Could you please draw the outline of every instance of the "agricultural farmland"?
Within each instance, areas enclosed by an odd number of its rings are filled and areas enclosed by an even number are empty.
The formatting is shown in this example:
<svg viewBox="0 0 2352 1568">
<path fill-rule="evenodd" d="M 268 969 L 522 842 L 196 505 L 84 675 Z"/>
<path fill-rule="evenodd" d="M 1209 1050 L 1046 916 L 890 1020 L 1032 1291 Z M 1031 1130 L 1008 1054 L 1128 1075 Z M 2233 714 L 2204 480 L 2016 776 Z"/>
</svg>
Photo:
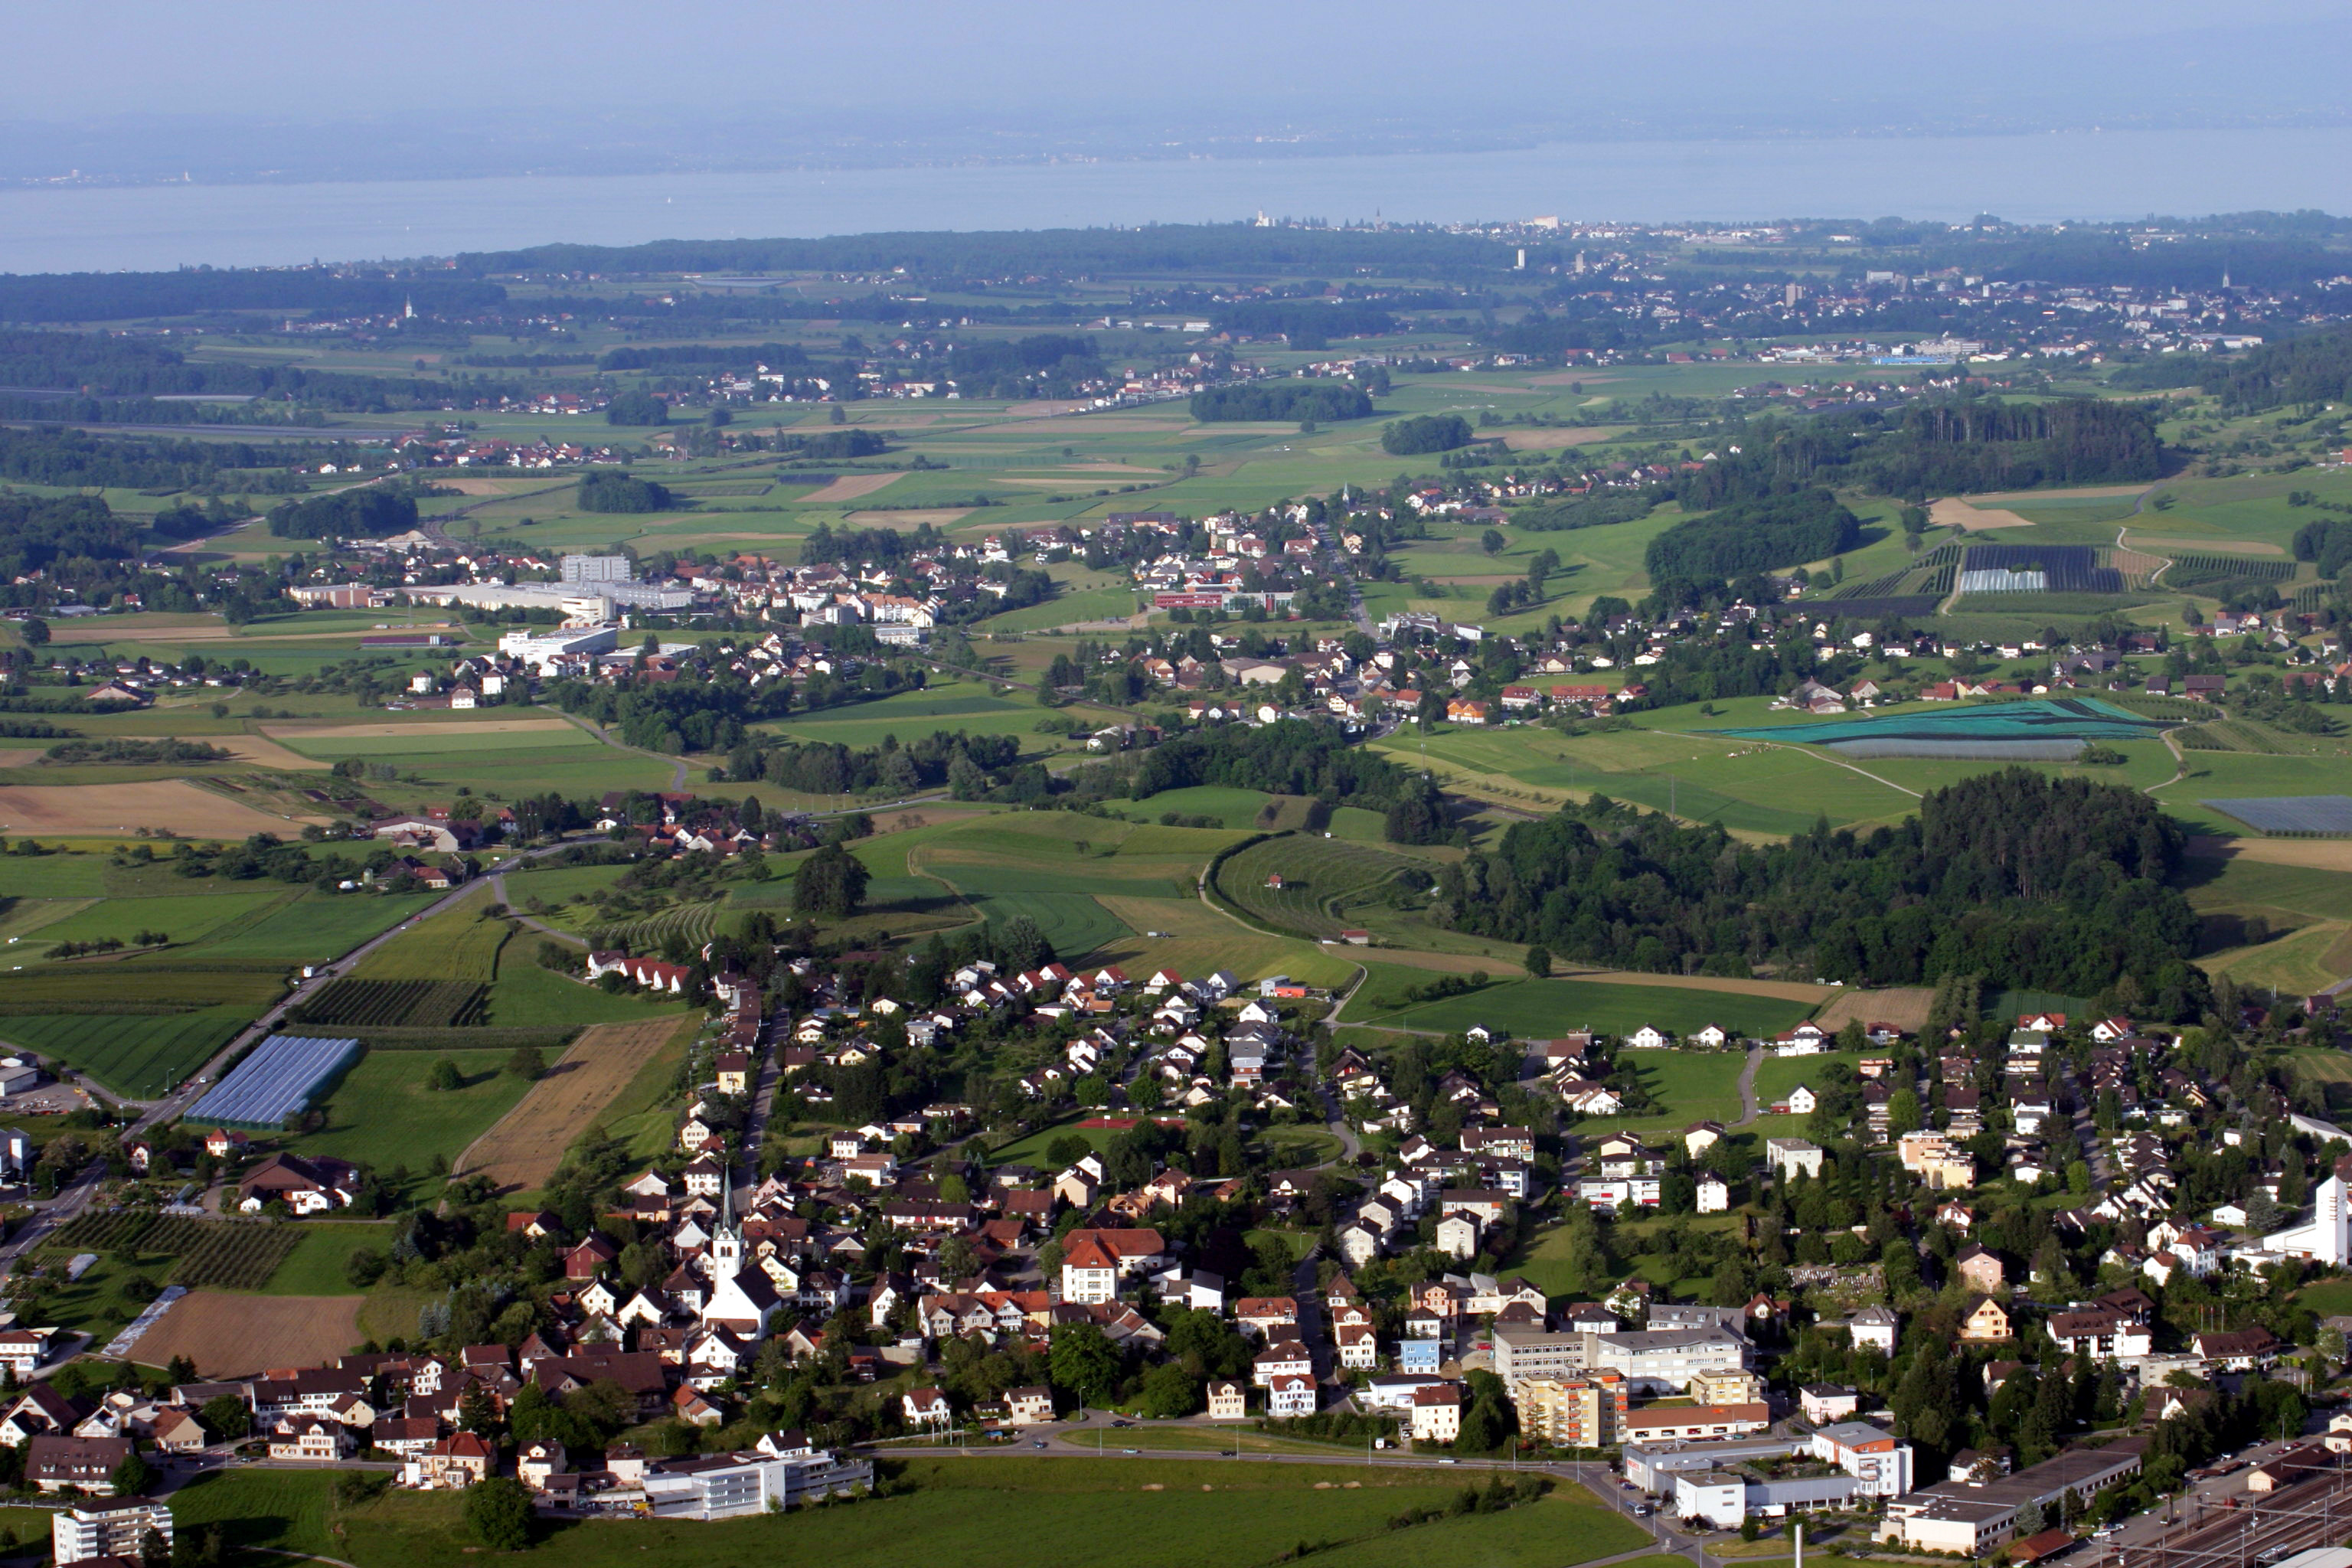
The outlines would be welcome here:
<svg viewBox="0 0 2352 1568">
<path fill-rule="evenodd" d="M 366 1026 L 455 1027 L 481 1022 L 486 1015 L 488 986 L 467 981 L 400 980 L 346 977 L 335 980 L 287 1016 L 289 1023 L 309 1026 Z"/>
<path fill-rule="evenodd" d="M 1361 923 L 1343 913 L 1347 905 L 1372 898 L 1402 877 L 1426 879 L 1426 871 L 1409 858 L 1343 840 L 1291 834 L 1268 839 L 1229 858 L 1217 868 L 1215 889 L 1229 901 L 1272 929 L 1324 940 Z"/>
<path fill-rule="evenodd" d="M 258 1297 L 198 1289 L 173 1304 L 137 1343 L 137 1358 L 145 1364 L 162 1366 L 182 1354 L 193 1361 L 201 1377 L 224 1378 L 250 1375 L 270 1368 L 319 1365 L 358 1346 L 363 1337 L 358 1324 L 362 1297 Z"/>
<path fill-rule="evenodd" d="M 673 1043 L 679 1043 L 694 1026 L 691 1021 L 666 1019 L 641 1023 L 602 1025 L 588 1028 L 510 1111 L 467 1149 L 452 1165 L 454 1174 L 486 1174 L 500 1191 L 534 1190 L 552 1176 L 566 1148 L 609 1110 L 625 1089 Z"/>
<path fill-rule="evenodd" d="M 257 1291 L 298 1245 L 301 1232 L 294 1226 L 258 1220 L 203 1220 L 163 1215 L 145 1210 L 116 1210 L 86 1214 L 63 1227 L 48 1239 L 47 1248 L 63 1255 L 86 1252 L 173 1259 L 169 1281 L 192 1288 L 205 1287 Z"/>
</svg>

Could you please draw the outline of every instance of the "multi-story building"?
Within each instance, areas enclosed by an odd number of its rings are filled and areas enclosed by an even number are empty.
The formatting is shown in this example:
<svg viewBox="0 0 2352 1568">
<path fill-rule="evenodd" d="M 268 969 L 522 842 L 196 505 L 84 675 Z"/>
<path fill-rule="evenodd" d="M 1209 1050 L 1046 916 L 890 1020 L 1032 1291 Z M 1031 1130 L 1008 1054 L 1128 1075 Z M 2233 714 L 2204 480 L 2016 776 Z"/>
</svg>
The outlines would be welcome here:
<svg viewBox="0 0 2352 1568">
<path fill-rule="evenodd" d="M 173 1524 L 169 1508 L 163 1502 L 141 1497 L 80 1501 L 51 1516 L 55 1563 L 61 1565 L 106 1556 L 141 1560 L 142 1544 L 151 1530 L 168 1546 L 173 1539 Z"/>
<path fill-rule="evenodd" d="M 1622 1441 L 1622 1424 L 1630 1405 L 1626 1380 L 1615 1373 L 1599 1372 L 1586 1375 L 1528 1378 L 1510 1384 L 1522 1433 L 1556 1447 L 1597 1448 Z"/>
</svg>

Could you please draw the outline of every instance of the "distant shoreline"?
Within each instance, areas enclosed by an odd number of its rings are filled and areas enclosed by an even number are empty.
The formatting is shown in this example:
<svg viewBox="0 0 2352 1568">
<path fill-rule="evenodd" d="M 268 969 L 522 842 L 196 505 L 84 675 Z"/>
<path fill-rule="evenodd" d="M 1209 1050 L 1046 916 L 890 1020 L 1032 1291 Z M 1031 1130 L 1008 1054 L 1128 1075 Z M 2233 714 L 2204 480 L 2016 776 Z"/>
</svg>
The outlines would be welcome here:
<svg viewBox="0 0 2352 1568">
<path fill-rule="evenodd" d="M 2205 131 L 2120 131 L 2031 134 L 1552 142 L 1489 152 L 1060 161 L 681 174 L 518 174 L 457 179 L 0 188 L 0 271 L 21 273 L 409 258 L 563 242 L 620 246 L 665 238 L 783 237 L 919 230 L 1024 229 L 1294 218 L 1344 222 L 1475 222 L 1555 215 L 1572 222 L 1767 221 L 1795 216 L 1964 220 L 1982 211 L 2027 224 L 2263 209 L 2352 211 L 2352 126 Z"/>
</svg>

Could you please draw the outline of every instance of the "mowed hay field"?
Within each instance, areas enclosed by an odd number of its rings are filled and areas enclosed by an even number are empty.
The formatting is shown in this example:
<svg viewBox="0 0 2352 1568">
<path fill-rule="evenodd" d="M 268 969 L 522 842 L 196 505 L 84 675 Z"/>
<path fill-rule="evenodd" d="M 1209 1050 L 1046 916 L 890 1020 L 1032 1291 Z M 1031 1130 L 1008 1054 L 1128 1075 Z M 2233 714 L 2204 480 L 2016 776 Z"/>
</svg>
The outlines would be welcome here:
<svg viewBox="0 0 2352 1568">
<path fill-rule="evenodd" d="M 1926 1028 L 1934 994 L 1932 988 L 1902 987 L 1881 990 L 1851 992 L 1835 995 L 1814 1018 L 1815 1025 L 1834 1033 L 1851 1020 L 1868 1024 L 1888 1022 L 1908 1033 L 1918 1033 Z"/>
<path fill-rule="evenodd" d="M 500 1191 L 533 1189 L 543 1185 L 555 1172 L 565 1149 L 599 1117 L 673 1037 L 696 1026 L 692 1019 L 591 1026 L 520 1103 L 460 1156 L 452 1174 L 488 1173 Z"/>
<path fill-rule="evenodd" d="M 17 835 L 112 835 L 145 827 L 169 830 L 183 837 L 239 838 L 260 833 L 289 834 L 290 825 L 330 822 L 326 816 L 281 816 L 216 795 L 183 779 L 139 783 L 63 786 L 14 786 L 0 790 L 0 830 Z"/>
<path fill-rule="evenodd" d="M 265 1297 L 198 1289 L 178 1301 L 136 1342 L 135 1356 L 141 1363 L 161 1367 L 178 1355 L 189 1356 L 205 1378 L 236 1377 L 272 1368 L 312 1366 L 353 1349 L 364 1337 L 357 1324 L 362 1297 Z"/>
</svg>

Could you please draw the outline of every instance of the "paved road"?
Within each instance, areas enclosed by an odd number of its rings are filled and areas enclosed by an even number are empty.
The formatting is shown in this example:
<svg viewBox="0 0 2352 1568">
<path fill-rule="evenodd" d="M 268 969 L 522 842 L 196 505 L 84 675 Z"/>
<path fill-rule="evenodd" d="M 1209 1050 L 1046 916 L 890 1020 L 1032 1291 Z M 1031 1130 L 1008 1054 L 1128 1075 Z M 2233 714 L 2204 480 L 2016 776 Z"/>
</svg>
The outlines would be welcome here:
<svg viewBox="0 0 2352 1568">
<path fill-rule="evenodd" d="M 1744 1066 L 1738 1083 L 1742 1103 L 1742 1113 L 1738 1121 L 1731 1125 L 1735 1128 L 1749 1126 L 1759 1119 L 1760 1109 L 1755 1091 L 1755 1081 L 1764 1055 L 1761 1041 L 1751 1041 Z"/>
</svg>

